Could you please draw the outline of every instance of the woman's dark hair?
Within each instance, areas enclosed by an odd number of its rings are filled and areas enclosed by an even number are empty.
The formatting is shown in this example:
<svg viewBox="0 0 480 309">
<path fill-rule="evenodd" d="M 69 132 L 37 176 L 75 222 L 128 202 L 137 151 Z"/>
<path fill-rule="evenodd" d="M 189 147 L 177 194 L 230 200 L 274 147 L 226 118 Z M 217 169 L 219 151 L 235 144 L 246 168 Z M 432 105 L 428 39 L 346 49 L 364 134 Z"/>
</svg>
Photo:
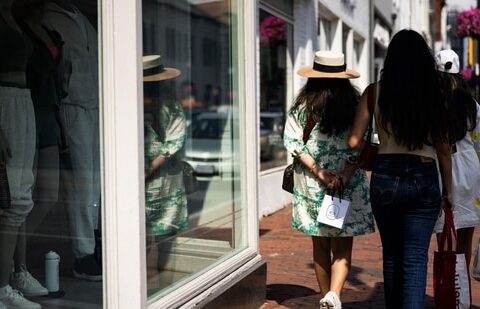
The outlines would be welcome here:
<svg viewBox="0 0 480 309">
<path fill-rule="evenodd" d="M 353 122 L 359 99 L 358 91 L 353 87 L 348 79 L 334 78 L 309 78 L 306 84 L 301 90 L 294 103 L 292 110 L 296 109 L 305 103 L 305 115 L 306 119 L 312 119 L 315 123 L 319 123 L 319 131 L 325 134 L 338 134 L 344 132 L 350 128 Z"/>
<path fill-rule="evenodd" d="M 413 30 L 401 30 L 393 38 L 389 45 L 380 80 L 380 89 L 378 103 L 380 115 L 380 124 L 385 131 L 393 136 L 397 144 L 403 145 L 410 150 L 421 149 L 424 144 L 433 145 L 437 143 L 447 141 L 447 125 L 445 99 L 440 90 L 439 79 L 434 59 L 428 46 L 422 36 Z"/>
<path fill-rule="evenodd" d="M 158 135 L 161 141 L 165 141 L 166 137 L 166 133 L 160 124 L 161 120 L 161 110 L 164 106 L 168 106 L 174 103 L 174 88 L 174 82 L 170 80 L 163 80 L 165 81 L 153 82 L 144 82 L 143 85 L 144 97 L 152 99 L 153 103 L 155 106 L 155 110 L 153 113 L 154 120 L 152 126 L 152 127 Z"/>
<path fill-rule="evenodd" d="M 449 142 L 452 144 L 464 138 L 468 131 L 473 131 L 476 126 L 477 106 L 476 102 L 472 96 L 467 82 L 458 74 L 440 73 L 442 90 L 444 88 L 447 105 L 449 123 L 448 126 L 449 132 L 448 130 Z"/>
<path fill-rule="evenodd" d="M 158 99 L 160 96 L 160 87 L 158 82 L 144 82 L 143 85 L 143 91 L 144 97 L 147 97 L 153 99 Z"/>
</svg>

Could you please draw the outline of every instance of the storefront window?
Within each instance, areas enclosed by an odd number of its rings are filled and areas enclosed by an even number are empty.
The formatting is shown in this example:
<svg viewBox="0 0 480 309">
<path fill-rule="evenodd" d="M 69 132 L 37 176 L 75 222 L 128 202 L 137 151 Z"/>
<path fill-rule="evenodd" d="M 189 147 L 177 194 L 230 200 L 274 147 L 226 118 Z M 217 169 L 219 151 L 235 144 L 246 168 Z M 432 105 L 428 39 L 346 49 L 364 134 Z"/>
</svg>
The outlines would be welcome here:
<svg viewBox="0 0 480 309">
<path fill-rule="evenodd" d="M 240 156 L 237 47 L 237 1 L 143 0 L 143 60 L 145 188 L 147 266 L 147 285 L 149 299 L 153 300 L 204 271 L 231 252 L 245 247 L 244 232 L 237 220 L 245 215 L 240 199 Z"/>
<path fill-rule="evenodd" d="M 283 131 L 284 127 L 286 106 L 288 81 L 287 76 L 287 67 L 290 62 L 288 49 L 291 38 L 291 26 L 283 19 L 270 14 L 263 10 L 260 10 L 259 30 L 260 44 L 260 163 L 261 161 L 260 169 L 265 170 L 287 164 L 287 153 L 283 145 Z"/>
<path fill-rule="evenodd" d="M 101 169 L 99 114 L 102 105 L 99 95 L 98 29 L 97 0 L 1 0 L 0 6 L 0 108 L 0 308 L 68 308 L 73 307 L 102 308 L 102 251 L 100 210 L 102 206 L 100 174 Z"/>
</svg>

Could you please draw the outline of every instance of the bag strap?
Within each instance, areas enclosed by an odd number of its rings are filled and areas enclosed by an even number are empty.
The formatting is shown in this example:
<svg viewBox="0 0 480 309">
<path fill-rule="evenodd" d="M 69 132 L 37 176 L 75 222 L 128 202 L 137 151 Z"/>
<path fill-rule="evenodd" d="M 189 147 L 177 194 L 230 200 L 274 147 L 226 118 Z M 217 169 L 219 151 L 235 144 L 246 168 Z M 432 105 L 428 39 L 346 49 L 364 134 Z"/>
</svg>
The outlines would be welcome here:
<svg viewBox="0 0 480 309">
<path fill-rule="evenodd" d="M 373 83 L 368 86 L 367 91 L 367 101 L 369 113 L 371 116 L 367 137 L 367 142 L 371 142 L 372 135 L 373 131 L 374 108 L 375 108 L 375 83 L 374 85 Z"/>
<path fill-rule="evenodd" d="M 308 140 L 309 136 L 315 125 L 315 124 L 312 117 L 309 117 L 309 118 L 305 127 L 304 130 L 302 138 L 304 145 Z"/>
<path fill-rule="evenodd" d="M 314 123 L 312 116 L 311 118 L 310 116 L 305 127 L 303 133 L 302 140 L 305 145 L 308 140 L 309 136 L 315 125 L 315 121 Z M 294 165 L 292 166 L 295 166 L 295 164 L 298 160 L 298 156 L 297 155 L 293 155 L 294 159 L 293 163 Z"/>
<path fill-rule="evenodd" d="M 444 208 L 443 210 L 445 215 L 444 222 L 443 230 L 439 241 L 439 251 L 441 252 L 445 251 L 445 241 L 447 241 L 447 251 L 453 251 L 453 239 L 457 242 L 457 238 L 453 217 L 453 213 L 452 209 L 448 208 Z M 452 237 L 453 234 L 453 238 Z"/>
<path fill-rule="evenodd" d="M 339 178 L 340 186 L 339 184 L 338 195 L 340 201 L 340 203 L 343 198 L 344 188 L 343 178 Z M 332 201 L 334 196 L 335 198 L 335 193 L 337 192 L 335 188 L 336 187 L 333 187 L 332 192 Z"/>
</svg>

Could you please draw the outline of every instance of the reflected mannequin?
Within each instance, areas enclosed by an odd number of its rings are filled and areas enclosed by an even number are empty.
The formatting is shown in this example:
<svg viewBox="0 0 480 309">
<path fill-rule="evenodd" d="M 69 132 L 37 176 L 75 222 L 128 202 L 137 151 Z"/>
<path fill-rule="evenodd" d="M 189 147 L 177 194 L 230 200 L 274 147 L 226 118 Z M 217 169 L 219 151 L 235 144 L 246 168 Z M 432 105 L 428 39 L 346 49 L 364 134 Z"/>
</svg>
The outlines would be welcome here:
<svg viewBox="0 0 480 309">
<path fill-rule="evenodd" d="M 59 198 L 60 202 L 66 206 L 74 256 L 73 275 L 78 278 L 93 281 L 102 281 L 101 255 L 96 251 L 95 240 L 95 231 L 98 227 L 100 198 L 100 183 L 99 124 L 98 39 L 96 31 L 87 18 L 68 0 L 56 0 L 46 3 L 43 24 L 50 29 L 59 33 L 64 43 L 63 47 L 65 63 L 71 63 L 68 87 L 65 91 L 69 94 L 63 99 L 60 105 L 60 112 L 65 120 L 65 138 L 68 145 L 68 152 L 61 155 L 60 189 Z"/>
<path fill-rule="evenodd" d="M 179 154 L 184 145 L 186 134 L 186 122 L 182 107 L 172 96 L 172 79 L 180 75 L 180 70 L 172 68 L 164 68 L 159 55 L 151 55 L 143 57 L 144 79 L 144 121 L 145 155 L 145 192 L 147 240 L 147 251 L 153 246 L 157 251 L 157 257 L 154 261 L 156 270 L 161 271 L 168 261 L 169 251 L 173 237 L 178 231 L 186 228 L 188 224 L 187 211 L 187 202 L 183 179 L 182 165 Z"/>
<path fill-rule="evenodd" d="M 65 134 L 63 125 L 64 121 L 59 112 L 60 101 L 65 96 L 69 70 L 64 67 L 62 43 L 60 35 L 42 25 L 42 21 L 46 0 L 29 0 L 29 2 L 17 8 L 16 14 L 21 21 L 20 25 L 23 31 L 29 36 L 33 43 L 33 53 L 28 62 L 27 69 L 27 83 L 30 90 L 34 107 L 36 122 L 36 154 L 35 169 L 36 173 L 35 188 L 33 196 L 35 206 L 27 221 L 27 233 L 34 233 L 44 218 L 58 201 L 59 179 L 59 149 L 66 150 Z"/>
<path fill-rule="evenodd" d="M 49 292 L 37 282 L 27 270 L 25 264 L 26 253 L 25 230 L 25 219 L 33 208 L 32 189 L 34 180 L 33 173 L 33 165 L 35 149 L 35 119 L 30 92 L 27 88 L 26 75 L 26 66 L 32 49 L 30 40 L 23 34 L 11 13 L 12 0 L 2 0 L 0 4 L 0 39 L 3 43 L 0 52 L 0 102 L 0 155 L 1 163 L 6 164 L 10 187 L 11 207 L 0 214 L 0 303 L 8 307 L 31 309 L 41 308 L 41 306 L 26 299 L 15 289 L 21 289 L 24 295 L 45 295 Z M 13 259 L 14 273 L 11 273 Z"/>
</svg>

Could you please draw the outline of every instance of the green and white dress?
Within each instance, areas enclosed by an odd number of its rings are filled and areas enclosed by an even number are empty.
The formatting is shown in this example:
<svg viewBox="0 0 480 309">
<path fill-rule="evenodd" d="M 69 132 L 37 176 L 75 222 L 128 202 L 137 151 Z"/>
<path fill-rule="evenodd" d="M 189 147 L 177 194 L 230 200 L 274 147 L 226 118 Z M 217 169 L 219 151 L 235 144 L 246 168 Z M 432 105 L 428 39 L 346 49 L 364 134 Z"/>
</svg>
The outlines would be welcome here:
<svg viewBox="0 0 480 309">
<path fill-rule="evenodd" d="M 174 233 L 179 230 L 186 228 L 188 224 L 187 211 L 187 202 L 185 190 L 183 182 L 183 174 L 181 162 L 172 156 L 178 155 L 184 144 L 186 135 L 186 125 L 185 118 L 182 107 L 177 103 L 165 106 L 160 110 L 157 118 L 159 122 L 158 125 L 164 129 L 166 137 L 164 142 L 162 141 L 152 126 L 155 118 L 152 113 L 145 113 L 144 118 L 144 126 L 145 170 L 157 156 L 163 156 L 169 159 L 157 170 L 153 176 L 146 180 L 145 187 L 146 223 L 154 235 L 164 235 Z"/>
<path fill-rule="evenodd" d="M 327 192 L 326 186 L 319 180 L 302 164 L 297 164 L 295 169 L 294 182 L 294 188 L 292 201 L 293 205 L 291 227 L 311 236 L 336 237 L 357 236 L 374 232 L 374 222 L 370 204 L 369 185 L 365 171 L 358 169 L 352 177 L 344 192 L 344 198 L 350 201 L 350 208 L 343 229 L 328 226 L 317 222 L 318 211 Z M 307 122 L 304 112 L 304 106 L 288 112 L 284 134 L 284 145 L 291 154 L 310 154 L 314 159 L 319 167 L 339 171 L 343 170 L 347 158 L 354 159 L 359 154 L 348 148 L 347 143 L 348 131 L 338 135 L 327 135 L 320 132 L 317 124 L 313 129 L 305 146 L 302 140 L 303 132 Z"/>
</svg>

